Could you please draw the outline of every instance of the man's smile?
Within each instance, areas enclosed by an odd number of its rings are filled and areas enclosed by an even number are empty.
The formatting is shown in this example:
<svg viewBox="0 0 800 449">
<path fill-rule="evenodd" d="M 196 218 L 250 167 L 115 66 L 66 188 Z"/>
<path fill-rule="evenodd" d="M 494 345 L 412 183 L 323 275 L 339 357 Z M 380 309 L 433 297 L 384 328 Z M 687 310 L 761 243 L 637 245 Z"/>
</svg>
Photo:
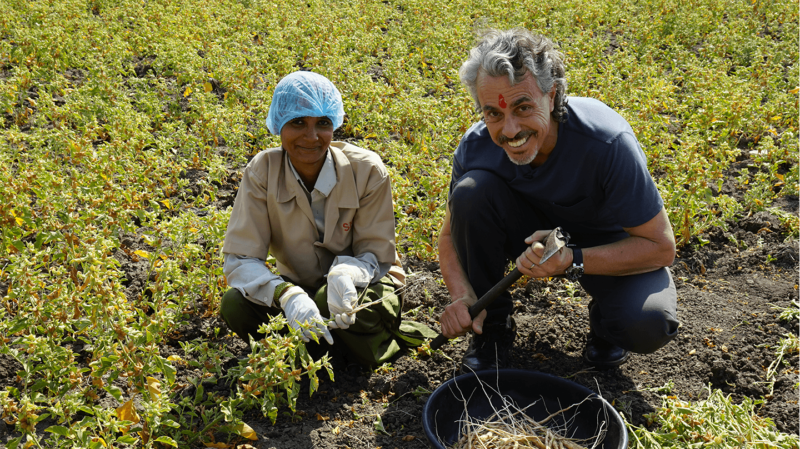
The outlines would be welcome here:
<svg viewBox="0 0 800 449">
<path fill-rule="evenodd" d="M 508 141 L 508 145 L 515 148 L 519 147 L 527 142 L 528 138 L 528 136 L 526 136 L 522 138 L 517 140 L 512 141 Z"/>
</svg>

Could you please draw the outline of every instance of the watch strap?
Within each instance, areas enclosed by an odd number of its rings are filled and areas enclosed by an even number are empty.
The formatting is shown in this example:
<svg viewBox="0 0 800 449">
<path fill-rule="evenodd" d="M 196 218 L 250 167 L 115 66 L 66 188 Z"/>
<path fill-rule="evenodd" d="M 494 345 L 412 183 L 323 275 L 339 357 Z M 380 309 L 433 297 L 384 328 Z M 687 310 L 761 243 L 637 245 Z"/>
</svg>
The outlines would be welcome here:
<svg viewBox="0 0 800 449">
<path fill-rule="evenodd" d="M 583 257 L 581 248 L 576 246 L 572 246 L 571 248 L 573 252 L 573 264 L 571 264 L 575 267 L 583 267 Z"/>
</svg>

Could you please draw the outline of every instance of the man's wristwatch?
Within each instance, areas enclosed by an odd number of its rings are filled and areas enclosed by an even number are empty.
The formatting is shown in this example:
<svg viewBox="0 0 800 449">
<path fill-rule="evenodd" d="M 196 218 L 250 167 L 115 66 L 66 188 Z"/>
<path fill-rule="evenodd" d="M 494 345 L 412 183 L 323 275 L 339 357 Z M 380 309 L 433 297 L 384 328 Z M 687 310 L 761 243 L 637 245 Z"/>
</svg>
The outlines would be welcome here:
<svg viewBox="0 0 800 449">
<path fill-rule="evenodd" d="M 565 275 L 568 280 L 572 281 L 576 281 L 582 276 L 584 272 L 583 259 L 582 252 L 580 248 L 576 246 L 569 246 L 573 252 L 573 264 L 565 270 Z"/>
</svg>

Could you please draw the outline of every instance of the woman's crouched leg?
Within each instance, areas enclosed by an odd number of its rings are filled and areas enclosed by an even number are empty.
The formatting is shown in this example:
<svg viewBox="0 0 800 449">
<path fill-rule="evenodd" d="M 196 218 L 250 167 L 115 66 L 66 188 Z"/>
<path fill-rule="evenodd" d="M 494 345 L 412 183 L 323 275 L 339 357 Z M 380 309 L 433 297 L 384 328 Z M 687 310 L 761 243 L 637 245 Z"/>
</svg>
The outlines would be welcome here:
<svg viewBox="0 0 800 449">
<path fill-rule="evenodd" d="M 260 305 L 248 300 L 235 288 L 231 288 L 222 297 L 220 308 L 220 313 L 223 319 L 231 330 L 245 342 L 249 342 L 250 335 L 254 340 L 259 340 L 265 336 L 257 331 L 262 324 L 269 322 L 270 316 L 276 316 L 281 313 L 280 308 Z"/>
<path fill-rule="evenodd" d="M 395 335 L 398 331 L 401 319 L 402 303 L 389 277 L 384 277 L 381 281 L 358 291 L 360 305 L 380 299 L 383 301 L 356 313 L 356 322 L 347 329 L 332 329 L 336 347 L 348 359 L 363 365 L 373 367 L 378 366 L 390 360 L 403 349 Z M 323 286 L 317 292 L 314 299 L 323 317 L 331 317 L 327 302 L 327 286 Z"/>
</svg>

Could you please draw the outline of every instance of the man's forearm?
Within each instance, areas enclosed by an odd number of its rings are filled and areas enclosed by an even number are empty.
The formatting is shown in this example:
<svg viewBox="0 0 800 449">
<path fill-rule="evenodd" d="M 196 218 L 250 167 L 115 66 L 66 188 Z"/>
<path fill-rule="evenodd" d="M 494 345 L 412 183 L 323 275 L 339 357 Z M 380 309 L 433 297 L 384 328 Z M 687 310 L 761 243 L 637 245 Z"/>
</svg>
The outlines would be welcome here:
<svg viewBox="0 0 800 449">
<path fill-rule="evenodd" d="M 675 240 L 666 212 L 662 207 L 661 212 L 647 222 L 639 226 L 624 229 L 630 236 L 614 243 L 594 247 L 582 248 L 584 273 L 593 275 L 616 276 L 624 276 L 649 272 L 672 265 L 675 254 Z M 573 253 L 568 246 L 563 248 L 543 264 L 538 264 L 544 251 L 543 243 L 548 230 L 540 230 L 525 240 L 530 245 L 517 260 L 517 267 L 524 275 L 540 278 L 561 275 L 573 264 Z"/>
<path fill-rule="evenodd" d="M 469 281 L 459 261 L 450 234 L 441 233 L 439 240 L 439 259 L 442 276 L 453 301 L 460 299 L 471 300 L 470 305 L 474 303 L 477 299 Z"/>
<path fill-rule="evenodd" d="M 615 276 L 631 275 L 654 271 L 671 265 L 675 256 L 675 242 L 673 232 L 666 212 L 663 208 L 658 214 L 646 223 L 640 226 L 625 229 L 631 237 L 610 244 L 584 249 L 584 272 L 588 274 L 595 274 Z"/>
<path fill-rule="evenodd" d="M 582 249 L 584 260 L 584 273 L 611 276 L 620 276 L 631 275 L 649 272 L 671 265 L 674 258 L 674 250 L 670 251 L 669 245 L 649 240 L 641 237 L 632 236 L 610 244 L 589 248 Z"/>
</svg>

